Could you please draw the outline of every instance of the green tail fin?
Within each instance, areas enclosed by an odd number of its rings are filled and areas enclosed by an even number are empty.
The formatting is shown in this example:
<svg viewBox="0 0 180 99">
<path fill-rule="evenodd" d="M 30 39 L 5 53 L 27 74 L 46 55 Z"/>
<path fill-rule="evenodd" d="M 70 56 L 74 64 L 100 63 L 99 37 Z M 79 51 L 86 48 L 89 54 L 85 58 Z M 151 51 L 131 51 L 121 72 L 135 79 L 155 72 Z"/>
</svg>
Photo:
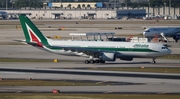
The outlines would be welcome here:
<svg viewBox="0 0 180 99">
<path fill-rule="evenodd" d="M 26 15 L 19 15 L 20 23 L 21 23 L 25 38 L 26 38 L 26 42 L 29 43 L 33 42 L 37 43 L 37 44 L 42 46 L 42 44 L 45 45 L 49 45 L 48 42 L 48 40 L 41 32 L 32 22 Z"/>
</svg>

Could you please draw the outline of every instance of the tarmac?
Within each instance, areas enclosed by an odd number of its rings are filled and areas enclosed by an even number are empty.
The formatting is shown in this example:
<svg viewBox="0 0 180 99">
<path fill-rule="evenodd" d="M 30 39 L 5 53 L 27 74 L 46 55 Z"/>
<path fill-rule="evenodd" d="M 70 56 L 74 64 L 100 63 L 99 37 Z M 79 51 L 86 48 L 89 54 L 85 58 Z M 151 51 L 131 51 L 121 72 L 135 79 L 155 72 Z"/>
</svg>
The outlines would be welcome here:
<svg viewBox="0 0 180 99">
<path fill-rule="evenodd" d="M 24 39 L 23 30 L 14 28 L 4 27 L 3 28 L 1 24 L 0 29 L 0 52 L 1 50 L 0 57 L 3 58 L 10 58 L 33 59 L 52 59 L 52 62 L 0 62 L 0 78 L 7 79 L 26 79 L 30 78 L 34 79 L 63 80 L 61 79 L 68 80 L 90 81 L 105 82 L 117 82 L 122 84 L 117 85 L 101 86 L 78 86 L 74 85 L 70 86 L 0 86 L 0 93 L 14 93 L 18 92 L 33 93 L 39 92 L 40 93 L 51 93 L 53 89 L 60 90 L 61 93 L 126 93 L 124 94 L 133 93 L 139 93 L 146 94 L 144 93 L 157 94 L 180 94 L 180 73 L 169 73 L 166 71 L 163 73 L 156 73 L 134 72 L 126 72 L 118 71 L 120 72 L 110 71 L 87 70 L 87 68 L 110 67 L 145 67 L 157 67 L 166 68 L 164 67 L 173 68 L 180 68 L 180 64 L 179 60 L 161 59 L 156 60 L 157 64 L 151 64 L 152 59 L 135 59 L 129 62 L 125 61 L 118 60 L 115 62 L 107 62 L 107 64 L 84 64 L 85 58 L 81 57 L 74 57 L 64 56 L 42 51 L 31 46 L 27 45 L 23 45 L 12 40 Z M 94 29 L 88 25 L 84 25 L 85 28 L 81 28 L 80 27 L 73 28 L 71 24 L 68 25 L 71 27 L 64 30 L 58 30 L 58 28 L 45 28 L 44 25 L 40 25 L 43 33 L 47 36 L 61 35 L 59 36 L 63 37 L 59 39 L 68 38 L 70 40 L 69 33 L 80 32 L 114 32 L 118 35 L 138 34 L 143 32 L 142 26 L 149 25 L 147 24 L 140 24 L 136 25 L 140 28 L 132 28 L 132 30 L 129 30 L 132 25 L 126 23 L 126 29 L 118 30 L 113 29 L 118 25 L 116 24 L 110 28 L 103 28 L 109 26 L 109 24 L 103 24 L 102 27 L 94 27 L 97 25 L 93 25 Z M 177 47 L 170 47 L 172 54 L 180 54 L 178 45 Z M 72 60 L 71 62 L 61 61 L 54 64 L 53 59 L 64 60 Z M 51 26 L 56 25 L 51 23 Z M 123 23 L 118 26 L 123 26 Z"/>
<path fill-rule="evenodd" d="M 168 73 L 168 71 L 164 73 L 156 73 L 134 72 L 125 72 L 106 71 L 90 70 L 86 70 L 87 67 L 93 68 L 102 67 L 111 67 L 109 66 L 124 67 L 129 66 L 133 67 L 137 67 L 141 68 L 141 66 L 144 66 L 144 68 L 149 67 L 163 67 L 161 68 L 168 67 L 172 68 L 174 67 L 178 67 L 179 69 L 179 62 L 176 63 L 172 62 L 175 65 L 171 67 L 171 64 L 172 63 L 167 64 L 165 63 L 169 63 L 165 60 L 160 60 L 163 62 L 153 65 L 151 63 L 135 62 L 130 63 L 109 64 L 105 65 L 91 64 L 87 65 L 80 62 L 72 62 L 68 63 L 64 62 L 60 63 L 24 63 L 20 62 L 4 63 L 0 62 L 0 78 L 7 79 L 27 79 L 31 78 L 32 80 L 34 79 L 45 80 L 62 80 L 67 81 L 65 80 L 78 81 L 90 81 L 88 82 L 94 81 L 102 83 L 105 82 L 114 82 L 119 83 L 118 85 L 100 86 L 78 86 L 74 85 L 70 86 L 0 86 L 0 92 L 5 93 L 14 93 L 18 92 L 27 93 L 51 93 L 53 89 L 60 90 L 60 93 L 116 93 L 127 94 L 131 93 L 136 94 L 168 94 L 180 94 L 179 85 L 180 87 L 180 74 Z"/>
</svg>

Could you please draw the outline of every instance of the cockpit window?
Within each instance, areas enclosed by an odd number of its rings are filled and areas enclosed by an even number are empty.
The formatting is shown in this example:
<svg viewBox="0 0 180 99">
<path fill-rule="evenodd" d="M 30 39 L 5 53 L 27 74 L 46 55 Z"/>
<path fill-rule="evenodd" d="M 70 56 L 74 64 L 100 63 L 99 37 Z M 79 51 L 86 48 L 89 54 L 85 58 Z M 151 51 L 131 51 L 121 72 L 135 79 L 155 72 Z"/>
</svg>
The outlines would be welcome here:
<svg viewBox="0 0 180 99">
<path fill-rule="evenodd" d="M 144 31 L 147 32 L 151 32 L 148 30 Z"/>
<path fill-rule="evenodd" d="M 169 49 L 166 47 L 162 47 L 162 49 Z"/>
</svg>

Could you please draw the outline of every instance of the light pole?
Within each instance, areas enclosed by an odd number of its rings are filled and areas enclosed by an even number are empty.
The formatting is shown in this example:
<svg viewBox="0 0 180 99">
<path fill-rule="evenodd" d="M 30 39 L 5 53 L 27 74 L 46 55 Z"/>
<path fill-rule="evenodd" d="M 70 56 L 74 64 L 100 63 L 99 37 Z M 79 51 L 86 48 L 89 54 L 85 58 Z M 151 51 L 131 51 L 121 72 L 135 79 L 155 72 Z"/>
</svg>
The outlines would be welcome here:
<svg viewBox="0 0 180 99">
<path fill-rule="evenodd" d="M 148 4 L 148 20 L 149 18 L 149 13 L 150 5 L 150 1 Z"/>
<path fill-rule="evenodd" d="M 115 10 L 115 1 L 117 0 L 114 0 L 113 5 Z"/>
<path fill-rule="evenodd" d="M 158 6 L 155 6 L 156 11 L 156 15 L 158 15 Z"/>
<path fill-rule="evenodd" d="M 170 16 L 171 6 L 171 0 L 169 0 L 169 14 Z"/>
<path fill-rule="evenodd" d="M 13 7 L 13 6 L 15 2 L 12 2 L 12 9 Z"/>
<path fill-rule="evenodd" d="M 126 0 L 126 5 L 128 10 L 128 0 Z"/>
<path fill-rule="evenodd" d="M 6 12 L 7 10 L 7 6 L 8 8 L 7 1 L 7 0 L 6 1 Z"/>
<path fill-rule="evenodd" d="M 166 3 L 164 3 L 164 15 L 166 15 Z"/>
<path fill-rule="evenodd" d="M 60 8 L 62 11 L 62 0 L 60 0 L 61 3 Z"/>
</svg>

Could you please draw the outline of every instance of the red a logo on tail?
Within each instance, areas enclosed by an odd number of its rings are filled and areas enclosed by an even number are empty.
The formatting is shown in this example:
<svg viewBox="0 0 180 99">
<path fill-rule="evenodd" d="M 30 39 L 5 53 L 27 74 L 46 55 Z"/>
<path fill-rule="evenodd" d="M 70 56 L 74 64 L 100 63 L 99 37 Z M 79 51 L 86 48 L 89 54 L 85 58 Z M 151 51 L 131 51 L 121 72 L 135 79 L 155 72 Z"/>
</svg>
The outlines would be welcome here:
<svg viewBox="0 0 180 99">
<path fill-rule="evenodd" d="M 26 24 L 27 29 L 30 39 L 31 43 L 32 42 L 38 43 L 36 44 L 40 47 L 43 47 L 41 41 L 38 37 L 34 32 L 35 31 L 31 31 L 33 30 Z"/>
</svg>

